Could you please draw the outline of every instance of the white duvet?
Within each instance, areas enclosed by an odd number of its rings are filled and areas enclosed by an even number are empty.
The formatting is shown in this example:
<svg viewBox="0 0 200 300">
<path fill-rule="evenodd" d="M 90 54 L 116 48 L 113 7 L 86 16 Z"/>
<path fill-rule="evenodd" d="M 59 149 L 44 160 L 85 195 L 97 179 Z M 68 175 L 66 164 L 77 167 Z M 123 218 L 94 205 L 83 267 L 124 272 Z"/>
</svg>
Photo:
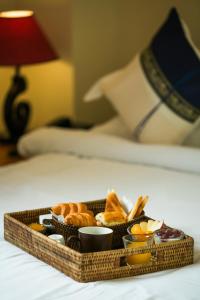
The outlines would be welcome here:
<svg viewBox="0 0 200 300">
<path fill-rule="evenodd" d="M 20 141 L 19 149 L 27 156 L 33 154 L 41 154 L 26 161 L 9 166 L 0 168 L 0 259 L 0 299 L 4 300 L 17 299 L 23 300 L 82 299 L 107 299 L 111 300 L 130 299 L 144 300 L 149 299 L 179 299 L 184 300 L 200 298 L 200 220 L 199 216 L 200 206 L 200 158 L 198 150 L 193 150 L 188 148 L 149 146 L 129 145 L 128 141 L 111 137 L 106 138 L 102 135 L 81 136 L 72 135 L 60 144 L 61 139 L 52 128 L 51 136 L 52 140 L 46 137 L 43 130 L 37 137 L 34 133 Z M 115 188 L 120 196 L 124 195 L 135 200 L 140 194 L 149 195 L 150 200 L 146 208 L 146 214 L 157 219 L 164 219 L 166 223 L 176 228 L 180 228 L 195 239 L 195 251 L 194 264 L 183 268 L 129 278 L 91 283 L 78 283 L 51 267 L 5 241 L 3 237 L 3 212 L 14 211 L 50 206 L 56 203 L 66 201 L 84 201 L 104 198 L 108 188 Z M 39 137 L 41 138 L 39 147 L 34 143 Z"/>
</svg>

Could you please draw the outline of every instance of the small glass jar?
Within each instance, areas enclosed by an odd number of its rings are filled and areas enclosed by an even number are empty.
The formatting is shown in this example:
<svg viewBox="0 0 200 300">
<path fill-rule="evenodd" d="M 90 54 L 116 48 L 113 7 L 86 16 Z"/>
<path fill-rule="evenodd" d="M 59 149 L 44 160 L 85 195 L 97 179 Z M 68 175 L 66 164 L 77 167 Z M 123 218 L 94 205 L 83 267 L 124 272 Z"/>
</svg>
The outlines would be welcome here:
<svg viewBox="0 0 200 300">
<path fill-rule="evenodd" d="M 44 227 L 42 224 L 36 223 L 32 223 L 28 225 L 30 228 L 40 233 L 43 233 L 43 235 L 46 231 L 45 225 Z"/>
<path fill-rule="evenodd" d="M 169 242 L 176 241 L 184 239 L 185 235 L 183 231 L 176 229 L 168 227 L 164 227 L 154 233 L 154 238 L 155 244 L 159 244 L 165 242 Z"/>
<path fill-rule="evenodd" d="M 122 237 L 124 245 L 125 248 L 136 248 L 140 247 L 149 246 L 153 244 L 153 234 L 130 234 Z M 140 264 L 144 264 L 150 262 L 151 258 L 151 253 L 149 252 L 145 252 L 147 253 L 138 254 L 134 254 L 127 257 L 127 264 L 129 265 Z"/>
</svg>

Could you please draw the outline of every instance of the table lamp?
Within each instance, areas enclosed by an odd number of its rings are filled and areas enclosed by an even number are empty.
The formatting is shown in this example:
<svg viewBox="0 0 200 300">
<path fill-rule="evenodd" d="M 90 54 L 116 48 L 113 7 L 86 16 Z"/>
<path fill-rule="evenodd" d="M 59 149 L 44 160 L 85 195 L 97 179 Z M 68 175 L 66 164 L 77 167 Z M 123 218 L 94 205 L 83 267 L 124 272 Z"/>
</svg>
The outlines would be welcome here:
<svg viewBox="0 0 200 300">
<path fill-rule="evenodd" d="M 58 57 L 36 20 L 32 11 L 18 10 L 14 11 L 6 11 L 0 12 L 0 65 L 5 66 L 15 66 L 15 73 L 13 77 L 11 86 L 6 96 L 3 109 L 4 119 L 9 135 L 9 140 L 12 142 L 16 142 L 20 136 L 24 133 L 30 116 L 30 106 L 27 102 L 23 101 L 15 103 L 15 99 L 20 93 L 25 91 L 27 85 L 26 80 L 20 73 L 20 66 L 25 65 L 44 62 L 59 58 Z"/>
</svg>

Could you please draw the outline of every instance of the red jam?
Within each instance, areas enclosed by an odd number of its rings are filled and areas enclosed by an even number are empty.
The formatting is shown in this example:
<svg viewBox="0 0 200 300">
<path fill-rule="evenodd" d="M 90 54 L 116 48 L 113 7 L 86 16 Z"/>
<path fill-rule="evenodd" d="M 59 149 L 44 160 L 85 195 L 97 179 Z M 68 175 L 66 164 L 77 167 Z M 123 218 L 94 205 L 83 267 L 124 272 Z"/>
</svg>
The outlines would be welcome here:
<svg viewBox="0 0 200 300">
<path fill-rule="evenodd" d="M 160 243 L 164 242 L 180 240 L 184 238 L 184 234 L 183 231 L 176 229 L 168 227 L 165 225 L 159 230 L 155 232 L 154 237 L 155 243 Z"/>
</svg>

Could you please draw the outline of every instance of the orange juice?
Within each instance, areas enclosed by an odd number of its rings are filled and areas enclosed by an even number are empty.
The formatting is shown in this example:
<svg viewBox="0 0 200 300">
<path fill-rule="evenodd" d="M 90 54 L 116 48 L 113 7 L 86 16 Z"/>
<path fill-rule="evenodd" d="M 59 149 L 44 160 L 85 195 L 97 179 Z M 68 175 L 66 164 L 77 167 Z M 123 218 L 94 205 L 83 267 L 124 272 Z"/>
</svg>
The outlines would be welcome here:
<svg viewBox="0 0 200 300">
<path fill-rule="evenodd" d="M 127 263 L 131 265 L 136 264 L 142 264 L 147 263 L 149 262 L 151 257 L 151 253 L 144 253 L 142 254 L 135 254 L 127 257 Z M 127 248 L 134 248 L 146 246 L 148 245 L 148 242 L 146 241 L 141 241 L 143 242 L 137 241 L 133 241 L 127 245 Z"/>
</svg>

